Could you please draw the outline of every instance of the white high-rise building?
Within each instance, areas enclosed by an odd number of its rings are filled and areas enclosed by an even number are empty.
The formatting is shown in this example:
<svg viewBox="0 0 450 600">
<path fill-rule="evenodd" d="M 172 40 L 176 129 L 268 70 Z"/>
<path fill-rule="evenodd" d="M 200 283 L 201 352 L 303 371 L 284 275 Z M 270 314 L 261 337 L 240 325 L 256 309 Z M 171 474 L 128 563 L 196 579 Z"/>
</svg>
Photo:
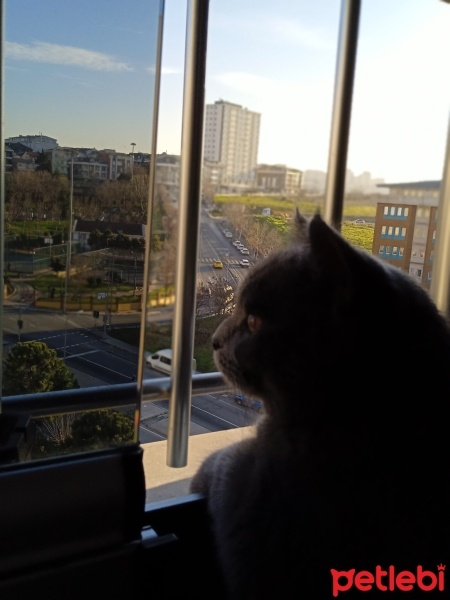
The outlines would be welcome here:
<svg viewBox="0 0 450 600">
<path fill-rule="evenodd" d="M 220 178 L 220 187 L 235 191 L 253 186 L 255 181 L 255 168 L 257 164 L 260 122 L 261 115 L 239 105 L 219 100 L 212 104 L 206 104 L 204 142 L 204 160 L 210 163 L 216 163 L 219 168 Z"/>
</svg>

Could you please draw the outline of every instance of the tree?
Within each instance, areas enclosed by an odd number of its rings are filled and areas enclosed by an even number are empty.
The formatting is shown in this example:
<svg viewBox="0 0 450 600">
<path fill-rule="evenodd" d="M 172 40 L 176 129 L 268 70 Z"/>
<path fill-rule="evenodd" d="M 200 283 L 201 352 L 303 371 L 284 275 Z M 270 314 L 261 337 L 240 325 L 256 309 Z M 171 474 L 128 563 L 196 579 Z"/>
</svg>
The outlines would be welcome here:
<svg viewBox="0 0 450 600">
<path fill-rule="evenodd" d="M 45 343 L 36 341 L 20 342 L 14 346 L 6 356 L 3 362 L 3 395 L 33 394 L 59 390 L 79 388 L 78 381 L 62 359 L 58 357 L 56 351 L 48 347 Z"/>
<path fill-rule="evenodd" d="M 51 175 L 52 171 L 51 154 L 49 153 L 45 154 L 43 149 L 41 151 L 36 159 L 36 171 L 46 171 L 50 173 Z"/>
<path fill-rule="evenodd" d="M 87 241 L 90 248 L 94 250 L 102 248 L 103 246 L 102 232 L 101 232 L 98 228 L 93 231 L 90 234 Z"/>
<path fill-rule="evenodd" d="M 214 276 L 210 280 L 209 287 L 211 294 L 211 303 L 219 315 L 229 314 L 233 312 L 235 303 L 234 290 L 225 277 L 221 276 Z"/>
<path fill-rule="evenodd" d="M 45 418 L 37 419 L 36 422 L 39 432 L 45 440 L 51 442 L 54 446 L 59 447 L 66 445 L 72 440 L 72 427 L 75 417 L 73 413 L 70 414 L 56 415 Z"/>
<path fill-rule="evenodd" d="M 72 440 L 74 444 L 87 446 L 86 444 L 97 446 L 133 442 L 134 432 L 133 420 L 121 412 L 109 409 L 100 410 L 84 413 L 73 422 L 72 429 Z"/>
</svg>

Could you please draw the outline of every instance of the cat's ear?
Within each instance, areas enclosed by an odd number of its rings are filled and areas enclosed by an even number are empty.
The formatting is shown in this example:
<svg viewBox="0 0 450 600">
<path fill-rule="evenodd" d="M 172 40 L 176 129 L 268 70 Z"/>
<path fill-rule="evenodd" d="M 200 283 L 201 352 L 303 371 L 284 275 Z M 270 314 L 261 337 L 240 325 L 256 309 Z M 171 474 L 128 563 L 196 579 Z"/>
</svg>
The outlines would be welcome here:
<svg viewBox="0 0 450 600">
<path fill-rule="evenodd" d="M 311 255 L 322 278 L 332 281 L 335 291 L 339 290 L 340 294 L 343 298 L 348 299 L 353 288 L 352 273 L 352 258 L 355 253 L 355 251 L 347 241 L 336 231 L 324 222 L 318 213 L 311 220 L 309 224 L 309 235 Z"/>
</svg>

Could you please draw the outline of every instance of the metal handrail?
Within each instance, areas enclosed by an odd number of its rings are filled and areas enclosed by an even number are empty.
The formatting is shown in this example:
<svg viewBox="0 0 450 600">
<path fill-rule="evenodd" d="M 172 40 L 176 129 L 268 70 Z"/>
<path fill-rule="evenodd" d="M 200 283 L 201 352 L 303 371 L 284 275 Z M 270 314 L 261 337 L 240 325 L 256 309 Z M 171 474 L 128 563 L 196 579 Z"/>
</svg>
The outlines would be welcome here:
<svg viewBox="0 0 450 600">
<path fill-rule="evenodd" d="M 2 412 L 7 413 L 21 413 L 36 417 L 52 416 L 76 412 L 83 412 L 108 408 L 118 408 L 126 406 L 131 406 L 135 407 L 137 386 L 136 382 L 113 385 L 109 385 L 34 394 L 26 394 L 3 397 L 2 402 Z M 192 375 L 192 395 L 194 396 L 215 391 L 225 391 L 230 388 L 224 381 L 220 373 L 208 373 Z M 166 377 L 143 380 L 144 393 L 147 401 L 155 401 L 169 398 L 171 390 L 171 379 Z"/>
</svg>

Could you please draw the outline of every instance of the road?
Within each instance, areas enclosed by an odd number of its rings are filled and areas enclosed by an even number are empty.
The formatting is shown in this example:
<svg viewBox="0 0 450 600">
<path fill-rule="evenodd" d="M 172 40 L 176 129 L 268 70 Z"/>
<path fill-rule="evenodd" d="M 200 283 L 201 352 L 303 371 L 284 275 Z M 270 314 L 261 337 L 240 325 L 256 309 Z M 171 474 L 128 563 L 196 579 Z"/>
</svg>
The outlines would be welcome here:
<svg viewBox="0 0 450 600">
<path fill-rule="evenodd" d="M 190 430 L 191 435 L 195 435 L 208 432 L 219 431 L 253 425 L 259 417 L 258 413 L 250 409 L 240 407 L 234 401 L 232 393 L 211 394 L 192 397 L 191 423 Z M 166 439 L 168 422 L 168 399 L 155 402 L 144 402 L 141 408 L 141 427 L 140 434 L 142 443 L 159 440 Z"/>
<path fill-rule="evenodd" d="M 202 210 L 200 222 L 200 248 L 199 273 L 204 283 L 207 284 L 210 278 L 219 275 L 224 275 L 234 289 L 237 287 L 247 269 L 246 267 L 242 267 L 239 262 L 243 257 L 237 248 L 232 245 L 232 241 L 236 238 L 229 239 L 225 237 L 222 231 L 223 227 L 221 224 L 224 219 L 212 219 Z M 213 263 L 216 258 L 222 260 L 223 265 L 223 269 L 214 269 Z M 249 259 L 250 265 L 252 265 L 253 261 L 251 256 L 245 256 Z"/>
<path fill-rule="evenodd" d="M 132 381 L 137 371 L 138 351 L 111 345 L 101 332 L 92 328 L 77 327 L 70 329 L 54 329 L 50 327 L 43 329 L 44 322 L 54 326 L 55 322 L 61 324 L 65 324 L 65 319 L 55 321 L 55 315 L 43 315 L 29 310 L 27 332 L 21 334 L 22 341 L 33 340 L 44 342 L 47 346 L 55 350 L 75 374 L 81 386 L 113 385 Z M 191 435 L 240 427 L 253 424 L 258 415 L 249 409 L 244 409 L 236 404 L 232 394 L 209 395 L 193 396 L 191 416 Z M 152 402 L 144 402 L 141 411 L 140 442 L 145 443 L 166 439 L 167 434 L 168 400 Z M 161 373 L 145 367 L 144 379 L 161 378 Z M 14 344 L 17 340 L 17 334 L 5 334 L 4 342 Z M 74 321 L 81 321 L 83 316 L 78 314 Z M 134 325 L 139 326 L 134 320 Z"/>
<path fill-rule="evenodd" d="M 137 370 L 137 352 L 108 344 L 108 336 L 102 325 L 98 324 L 91 313 L 83 312 L 64 314 L 33 308 L 33 288 L 25 281 L 15 281 L 15 294 L 5 299 L 3 314 L 3 334 L 5 350 L 18 341 L 34 340 L 43 342 L 55 350 L 76 375 L 81 387 L 91 387 L 97 385 L 113 385 L 134 380 Z M 242 408 L 236 405 L 232 394 L 193 396 L 191 418 L 191 434 L 235 428 L 253 424 L 258 415 L 250 409 Z M 202 211 L 201 224 L 201 247 L 199 265 L 199 273 L 205 283 L 219 272 L 211 266 L 215 258 L 221 258 L 224 265 L 223 273 L 233 287 L 237 286 L 245 270 L 239 264 L 242 255 L 223 234 L 220 221 L 210 218 Z M 168 400 L 155 402 L 144 402 L 141 411 L 140 439 L 143 443 L 167 438 Z M 141 313 L 112 314 L 113 326 L 140 327 Z M 172 316 L 172 307 L 151 310 L 148 320 L 170 320 Z M 145 367 L 144 378 L 149 379 L 162 376 L 157 372 Z"/>
</svg>

